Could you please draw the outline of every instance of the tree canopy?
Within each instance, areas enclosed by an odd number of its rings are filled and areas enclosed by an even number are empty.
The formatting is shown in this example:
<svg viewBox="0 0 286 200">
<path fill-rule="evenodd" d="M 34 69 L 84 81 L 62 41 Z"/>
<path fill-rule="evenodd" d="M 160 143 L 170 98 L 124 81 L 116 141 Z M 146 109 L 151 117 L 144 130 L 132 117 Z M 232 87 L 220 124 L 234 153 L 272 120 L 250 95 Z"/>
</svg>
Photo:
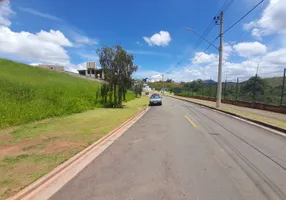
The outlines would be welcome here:
<svg viewBox="0 0 286 200">
<path fill-rule="evenodd" d="M 115 107 L 122 106 L 122 100 L 125 100 L 127 89 L 131 87 L 132 81 L 132 75 L 138 68 L 138 66 L 134 65 L 133 60 L 134 59 L 132 54 L 128 54 L 120 45 L 116 45 L 113 47 L 107 47 L 107 46 L 100 48 L 97 52 L 99 56 L 99 61 L 103 70 L 104 75 L 104 79 L 109 82 L 108 86 L 103 87 L 105 92 L 100 92 L 109 97 L 109 103 Z"/>
</svg>

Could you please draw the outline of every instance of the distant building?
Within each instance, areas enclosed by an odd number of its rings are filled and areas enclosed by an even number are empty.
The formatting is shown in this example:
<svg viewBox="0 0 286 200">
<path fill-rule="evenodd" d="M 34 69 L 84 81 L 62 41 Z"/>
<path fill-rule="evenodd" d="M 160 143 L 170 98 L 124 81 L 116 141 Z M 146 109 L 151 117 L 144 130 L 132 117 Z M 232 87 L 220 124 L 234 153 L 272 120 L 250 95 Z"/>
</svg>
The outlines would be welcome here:
<svg viewBox="0 0 286 200">
<path fill-rule="evenodd" d="M 49 65 L 43 65 L 42 64 L 38 65 L 40 68 L 52 70 L 60 72 L 64 72 L 64 67 L 63 66 Z"/>
<path fill-rule="evenodd" d="M 97 69 L 97 66 L 96 62 L 86 62 L 86 68 L 89 69 Z"/>
<path fill-rule="evenodd" d="M 143 86 L 142 91 L 144 92 L 148 92 L 153 90 L 147 85 L 149 84 L 143 83 Z"/>
<path fill-rule="evenodd" d="M 103 70 L 101 69 L 97 69 L 97 64 L 94 62 L 86 62 L 86 69 L 80 70 L 78 70 L 79 74 L 85 76 L 92 77 L 96 79 L 104 79 L 104 77 Z"/>
</svg>

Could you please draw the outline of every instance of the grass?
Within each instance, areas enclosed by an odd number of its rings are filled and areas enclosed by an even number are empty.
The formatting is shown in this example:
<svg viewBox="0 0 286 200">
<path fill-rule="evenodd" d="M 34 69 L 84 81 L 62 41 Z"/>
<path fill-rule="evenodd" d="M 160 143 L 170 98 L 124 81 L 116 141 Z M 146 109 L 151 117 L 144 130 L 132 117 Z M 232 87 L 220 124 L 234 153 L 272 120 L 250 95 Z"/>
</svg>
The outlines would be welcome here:
<svg viewBox="0 0 286 200">
<path fill-rule="evenodd" d="M 271 125 L 281 128 L 286 129 L 286 125 L 285 121 L 282 121 L 275 119 L 262 116 L 247 112 L 237 110 L 229 108 L 223 107 L 221 107 L 220 110 L 221 110 L 233 113 L 240 116 L 245 117 L 249 119 L 255 120 L 270 124 Z M 188 101 L 197 103 L 211 107 L 215 107 L 215 103 L 213 102 L 207 102 L 196 99 L 180 97 L 177 96 L 176 98 L 187 99 Z"/>
<path fill-rule="evenodd" d="M 148 98 L 142 97 L 142 98 L 133 100 L 126 103 L 124 108 L 111 109 L 105 108 L 98 108 L 84 112 L 66 116 L 51 118 L 36 122 L 0 130 L 0 175 L 1 179 L 0 184 L 0 199 L 4 199 L 14 194 L 26 186 L 47 173 L 66 160 L 93 143 L 102 137 L 132 116 L 143 108 L 148 104 Z"/>
<path fill-rule="evenodd" d="M 100 99 L 96 100 L 96 91 L 100 86 L 100 84 L 96 82 L 79 78 L 63 73 L 56 72 L 11 61 L 4 59 L 0 59 L 0 124 L 0 128 L 6 128 L 10 126 L 22 124 L 48 118 L 78 113 L 99 107 L 104 107 L 101 103 Z M 134 94 L 128 91 L 127 100 L 131 100 L 135 98 Z"/>
</svg>

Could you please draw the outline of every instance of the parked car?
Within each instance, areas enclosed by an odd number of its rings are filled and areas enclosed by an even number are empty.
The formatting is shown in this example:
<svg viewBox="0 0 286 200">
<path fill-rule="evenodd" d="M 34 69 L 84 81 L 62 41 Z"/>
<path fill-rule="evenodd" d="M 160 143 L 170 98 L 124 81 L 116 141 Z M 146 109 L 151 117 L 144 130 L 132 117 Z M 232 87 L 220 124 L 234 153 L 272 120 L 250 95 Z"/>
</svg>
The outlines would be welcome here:
<svg viewBox="0 0 286 200">
<path fill-rule="evenodd" d="M 149 104 L 150 106 L 155 105 L 162 105 L 162 97 L 158 94 L 154 93 L 156 94 L 152 94 L 150 98 Z"/>
</svg>

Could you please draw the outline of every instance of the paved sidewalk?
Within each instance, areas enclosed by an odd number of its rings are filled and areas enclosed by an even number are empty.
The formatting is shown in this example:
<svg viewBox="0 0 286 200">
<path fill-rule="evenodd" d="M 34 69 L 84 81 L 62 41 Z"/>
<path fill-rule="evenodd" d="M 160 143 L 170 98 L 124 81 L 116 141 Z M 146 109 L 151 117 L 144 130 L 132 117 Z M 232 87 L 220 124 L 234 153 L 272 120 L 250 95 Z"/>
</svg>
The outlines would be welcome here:
<svg viewBox="0 0 286 200">
<path fill-rule="evenodd" d="M 222 103 L 220 109 L 226 111 L 234 113 L 248 118 L 264 122 L 286 129 L 286 114 L 282 114 L 273 112 L 250 108 L 237 106 L 233 105 L 227 104 Z M 186 97 L 174 96 L 177 98 L 186 99 L 192 102 L 198 103 L 209 106 L 214 107 L 216 106 L 216 102 L 209 101 Z"/>
</svg>

